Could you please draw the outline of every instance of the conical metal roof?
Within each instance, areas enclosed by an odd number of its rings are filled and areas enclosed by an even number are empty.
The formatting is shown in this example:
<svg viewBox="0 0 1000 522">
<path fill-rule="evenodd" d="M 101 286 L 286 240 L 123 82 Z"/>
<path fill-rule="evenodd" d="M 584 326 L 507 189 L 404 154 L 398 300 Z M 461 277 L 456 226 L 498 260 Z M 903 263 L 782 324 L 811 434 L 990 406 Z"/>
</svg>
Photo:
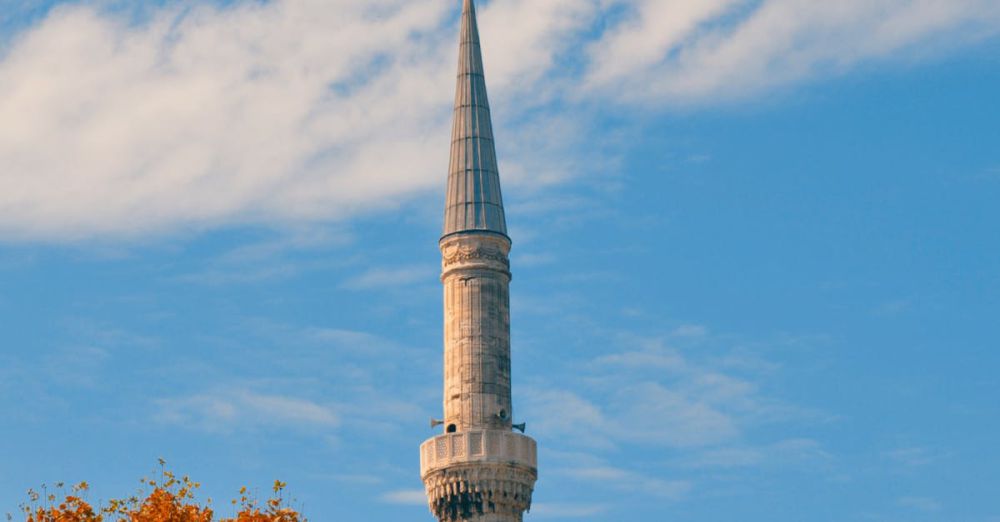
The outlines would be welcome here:
<svg viewBox="0 0 1000 522">
<path fill-rule="evenodd" d="M 468 231 L 490 231 L 506 235 L 506 225 L 501 193 L 495 146 L 483 66 L 479 34 L 474 2 L 470 0 L 464 0 L 462 17 L 458 71 L 445 216 L 444 235 Z"/>
</svg>

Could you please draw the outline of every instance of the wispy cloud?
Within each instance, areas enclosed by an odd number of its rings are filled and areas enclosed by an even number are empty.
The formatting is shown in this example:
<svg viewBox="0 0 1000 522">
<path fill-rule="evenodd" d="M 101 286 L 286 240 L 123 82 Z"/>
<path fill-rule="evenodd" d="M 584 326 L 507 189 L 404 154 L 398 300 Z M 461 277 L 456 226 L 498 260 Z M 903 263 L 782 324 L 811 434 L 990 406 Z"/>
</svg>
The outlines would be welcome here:
<svg viewBox="0 0 1000 522">
<path fill-rule="evenodd" d="M 210 378 L 212 383 L 179 395 L 151 397 L 155 420 L 215 433 L 228 433 L 239 428 L 273 429 L 285 426 L 318 436 L 355 436 L 368 440 L 379 437 L 393 438 L 402 430 L 425 425 L 431 412 L 421 406 L 423 401 L 434 403 L 440 388 L 426 378 L 440 363 L 434 352 L 419 350 L 367 332 L 324 326 L 298 326 L 257 319 L 247 319 L 237 324 L 239 338 L 218 340 L 220 346 L 207 345 L 200 366 L 178 370 L 187 382 L 203 382 Z M 398 393 L 403 386 L 408 393 Z"/>
<path fill-rule="evenodd" d="M 682 498 L 691 490 L 691 483 L 686 481 L 668 481 L 645 476 L 619 468 L 609 467 L 600 467 L 596 468 L 579 468 L 571 470 L 574 475 L 583 479 L 595 480 L 607 483 L 614 484 L 615 489 L 627 489 L 633 491 L 637 490 L 656 497 L 675 500 Z"/>
<path fill-rule="evenodd" d="M 447 0 L 381 0 L 360 3 L 275 0 L 271 2 L 202 3 L 145 7 L 140 17 L 127 10 L 104 10 L 87 3 L 62 3 L 10 41 L 0 65 L 0 238 L 57 241 L 98 237 L 134 237 L 152 232 L 198 230 L 232 224 L 266 224 L 340 220 L 404 205 L 415 195 L 439 188 L 446 155 L 426 152 L 446 149 L 454 57 L 455 3 Z M 587 140 L 594 103 L 641 104 L 644 110 L 743 98 L 876 62 L 897 61 L 971 44 L 1000 31 L 1000 6 L 990 0 L 852 0 L 837 2 L 718 0 L 705 1 L 494 0 L 481 9 L 483 34 L 494 40 L 485 57 L 495 100 L 505 106 L 497 125 L 505 150 L 517 152 L 502 162 L 508 185 L 557 183 L 608 160 Z M 281 268 L 257 271 L 255 278 L 283 277 Z"/>
<path fill-rule="evenodd" d="M 396 288 L 417 283 L 425 283 L 429 281 L 434 281 L 434 267 L 426 266 L 405 266 L 392 268 L 374 268 L 348 280 L 343 286 L 348 289 L 359 290 L 368 290 L 384 288 Z"/>
<path fill-rule="evenodd" d="M 733 447 L 727 447 L 725 448 L 709 449 L 696 456 L 689 461 L 688 465 L 698 468 L 732 468 L 756 466 L 764 462 L 767 453 L 757 448 Z"/>
<path fill-rule="evenodd" d="M 723 358 L 717 361 L 695 361 L 660 338 L 646 339 L 629 336 L 622 342 L 626 349 L 595 358 L 586 367 L 588 387 L 573 390 L 544 387 L 530 390 L 526 405 L 532 417 L 540 419 L 534 428 L 548 435 L 566 436 L 573 432 L 573 440 L 594 447 L 614 447 L 625 443 L 674 448 L 698 448 L 724 444 L 737 440 L 748 424 L 784 419 L 798 415 L 796 408 L 763 395 L 754 380 L 734 373 Z"/>
<path fill-rule="evenodd" d="M 938 500 L 928 497 L 901 497 L 897 502 L 900 506 L 911 509 L 924 512 L 936 512 L 942 510 L 942 505 Z"/>
<path fill-rule="evenodd" d="M 128 235 L 143 231 L 224 223 L 345 217 L 360 210 L 396 206 L 402 196 L 427 186 L 438 162 L 422 152 L 434 144 L 434 136 L 447 135 L 447 98 L 429 103 L 428 94 L 447 91 L 442 40 L 428 37 L 440 25 L 448 2 L 423 0 L 416 2 L 382 1 L 380 5 L 316 2 L 237 3 L 220 9 L 203 3 L 187 9 L 168 7 L 155 10 L 139 25 L 81 4 L 58 7 L 38 26 L 21 35 L 0 64 L 0 164 L 4 164 L 0 205 L 6 236 L 65 237 L 97 234 Z M 43 155 L 37 147 L 61 152 Z"/>
<path fill-rule="evenodd" d="M 677 501 L 687 497 L 693 487 L 693 482 L 686 480 L 668 480 L 647 474 L 612 465 L 591 456 L 579 456 L 570 460 L 578 460 L 578 465 L 571 465 L 554 469 L 553 473 L 569 480 L 591 482 L 603 484 L 613 490 L 626 491 L 667 501 Z"/>
<path fill-rule="evenodd" d="M 942 458 L 941 454 L 929 448 L 923 447 L 905 447 L 891 450 L 883 453 L 883 457 L 889 460 L 895 464 L 907 468 L 919 468 L 929 465 Z"/>
<path fill-rule="evenodd" d="M 339 425 L 339 418 L 331 407 L 303 398 L 284 395 L 260 393 L 248 390 L 219 390 L 178 398 L 157 400 L 158 411 L 154 417 L 160 422 L 211 431 L 229 432 L 246 427 L 294 428 L 311 427 L 331 428 Z"/>
<path fill-rule="evenodd" d="M 393 341 L 371 333 L 353 330 L 325 327 L 309 327 L 298 332 L 302 338 L 313 343 L 337 347 L 342 350 L 348 350 L 354 353 L 361 353 L 375 355 L 383 354 L 390 350 L 402 351 L 401 347 Z"/>
<path fill-rule="evenodd" d="M 682 459 L 683 466 L 704 469 L 710 468 L 721 469 L 730 469 L 752 467 L 785 467 L 799 465 L 814 468 L 831 462 L 833 457 L 820 442 L 810 439 L 797 438 L 782 440 L 775 443 L 759 446 L 738 446 L 709 448 Z"/>
<path fill-rule="evenodd" d="M 603 504 L 583 503 L 560 503 L 540 502 L 533 504 L 531 512 L 532 516 L 536 518 L 563 518 L 576 519 L 594 517 L 602 514 L 608 511 L 609 507 Z"/>
<path fill-rule="evenodd" d="M 380 496 L 380 500 L 386 503 L 404 505 L 417 505 L 422 506 L 428 503 L 426 492 L 422 489 L 413 489 L 411 490 L 398 490 L 387 492 Z"/>
<path fill-rule="evenodd" d="M 99 383 L 102 371 L 111 356 L 110 352 L 106 349 L 95 346 L 73 346 L 63 348 L 45 357 L 41 364 L 43 372 L 48 375 L 52 382 L 64 385 L 71 385 L 87 387 L 93 387 Z"/>
<path fill-rule="evenodd" d="M 529 417 L 539 419 L 531 428 L 547 436 L 556 437 L 572 436 L 573 443 L 598 448 L 613 448 L 615 443 L 606 434 L 612 423 L 598 404 L 582 397 L 573 391 L 558 389 L 529 389 L 525 393 L 525 408 Z"/>
<path fill-rule="evenodd" d="M 913 308 L 914 302 L 910 299 L 896 299 L 881 303 L 874 308 L 873 313 L 874 315 L 886 317 L 895 317 L 904 314 Z"/>
<path fill-rule="evenodd" d="M 347 264 L 351 261 L 350 257 L 328 255 L 333 250 L 350 244 L 353 238 L 349 233 L 331 226 L 309 226 L 303 225 L 272 230 L 262 237 L 231 248 L 209 258 L 199 268 L 170 277 L 172 281 L 213 286 L 220 285 L 263 282 L 293 277 L 312 270 Z"/>
<path fill-rule="evenodd" d="M 632 333 L 615 335 L 605 344 L 607 353 L 550 370 L 544 383 L 535 383 L 520 396 L 521 413 L 534 422 L 528 426 L 539 439 L 549 468 L 565 479 L 604 485 L 671 501 L 682 501 L 720 474 L 785 469 L 835 470 L 836 460 L 820 440 L 775 432 L 770 440 L 761 440 L 762 426 L 785 426 L 818 418 L 816 414 L 769 394 L 762 385 L 780 369 L 748 351 L 745 345 L 700 326 L 680 326 L 659 337 L 643 337 Z M 646 459 L 622 458 L 625 453 L 645 455 Z M 556 444 L 563 452 L 549 450 L 547 444 Z"/>
<path fill-rule="evenodd" d="M 554 254 L 548 252 L 544 253 L 532 253 L 522 253 L 514 255 L 513 263 L 520 267 L 530 267 L 548 265 L 554 264 L 557 260 Z"/>
<path fill-rule="evenodd" d="M 672 332 L 672 336 L 679 337 L 705 337 L 709 332 L 705 326 L 701 325 L 686 324 L 678 327 Z"/>
<path fill-rule="evenodd" d="M 155 337 L 140 334 L 100 321 L 78 317 L 70 320 L 53 321 L 52 329 L 68 337 L 66 342 L 29 344 L 34 349 L 26 350 L 18 346 L 5 346 L 8 351 L 4 366 L 7 374 L 3 380 L 8 384 L 15 383 L 19 389 L 30 382 L 36 396 L 56 396 L 62 388 L 82 388 L 98 390 L 116 381 L 114 374 L 117 365 L 122 363 L 124 354 L 150 353 L 160 346 L 161 340 Z"/>
<path fill-rule="evenodd" d="M 609 2 L 626 10 L 625 19 L 589 47 L 594 64 L 586 76 L 589 88 L 634 102 L 709 103 L 719 99 L 739 99 L 813 78 L 841 74 L 862 65 L 902 57 L 908 59 L 981 40 L 1000 32 L 1000 6 L 990 0 L 961 0 L 942 2 L 931 0 L 843 0 L 836 2 L 803 2 L 795 0 L 713 0 L 694 3 L 682 0 L 646 0 Z"/>
</svg>

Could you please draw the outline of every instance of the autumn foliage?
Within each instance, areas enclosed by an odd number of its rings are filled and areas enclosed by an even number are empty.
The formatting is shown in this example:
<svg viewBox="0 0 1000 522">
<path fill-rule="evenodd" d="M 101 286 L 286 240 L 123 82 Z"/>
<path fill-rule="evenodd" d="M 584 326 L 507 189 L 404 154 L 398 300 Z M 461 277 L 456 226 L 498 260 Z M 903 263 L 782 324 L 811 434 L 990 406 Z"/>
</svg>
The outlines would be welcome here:
<svg viewBox="0 0 1000 522">
<path fill-rule="evenodd" d="M 160 470 L 160 480 L 142 479 L 142 485 L 149 492 L 124 499 L 113 500 L 94 508 L 85 498 L 90 486 L 85 482 L 72 487 L 70 492 L 64 495 L 44 494 L 29 490 L 30 503 L 21 507 L 28 522 L 216 522 L 210 500 L 204 505 L 197 503 L 194 493 L 201 486 L 187 477 L 176 478 L 170 471 Z M 231 502 L 238 511 L 233 518 L 221 518 L 217 522 L 306 522 L 297 511 L 287 506 L 282 496 L 286 484 L 275 480 L 272 498 L 262 502 L 252 498 L 245 487 L 240 490 L 240 498 Z"/>
</svg>

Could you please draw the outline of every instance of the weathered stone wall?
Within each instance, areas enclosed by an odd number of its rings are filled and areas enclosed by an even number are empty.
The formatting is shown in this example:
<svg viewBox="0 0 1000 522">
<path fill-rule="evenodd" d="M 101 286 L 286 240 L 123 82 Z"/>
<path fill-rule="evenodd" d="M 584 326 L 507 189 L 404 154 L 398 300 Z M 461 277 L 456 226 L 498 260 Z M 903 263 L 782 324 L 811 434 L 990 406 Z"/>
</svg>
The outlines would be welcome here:
<svg viewBox="0 0 1000 522">
<path fill-rule="evenodd" d="M 513 415 L 511 396 L 509 301 L 510 274 L 508 256 L 510 241 L 499 233 L 458 233 L 442 239 L 442 280 L 444 287 L 444 419 L 446 428 L 458 431 L 487 428 L 510 430 Z"/>
</svg>

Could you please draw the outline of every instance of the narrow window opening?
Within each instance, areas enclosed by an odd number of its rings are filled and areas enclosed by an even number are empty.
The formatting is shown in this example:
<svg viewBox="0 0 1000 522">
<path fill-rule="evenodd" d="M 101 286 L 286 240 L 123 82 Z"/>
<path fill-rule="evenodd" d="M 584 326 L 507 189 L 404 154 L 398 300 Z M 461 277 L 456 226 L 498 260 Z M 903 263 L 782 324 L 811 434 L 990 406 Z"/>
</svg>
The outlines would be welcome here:
<svg viewBox="0 0 1000 522">
<path fill-rule="evenodd" d="M 449 433 L 455 433 L 457 430 L 457 426 L 454 424 L 449 424 L 446 429 L 446 432 Z"/>
</svg>

